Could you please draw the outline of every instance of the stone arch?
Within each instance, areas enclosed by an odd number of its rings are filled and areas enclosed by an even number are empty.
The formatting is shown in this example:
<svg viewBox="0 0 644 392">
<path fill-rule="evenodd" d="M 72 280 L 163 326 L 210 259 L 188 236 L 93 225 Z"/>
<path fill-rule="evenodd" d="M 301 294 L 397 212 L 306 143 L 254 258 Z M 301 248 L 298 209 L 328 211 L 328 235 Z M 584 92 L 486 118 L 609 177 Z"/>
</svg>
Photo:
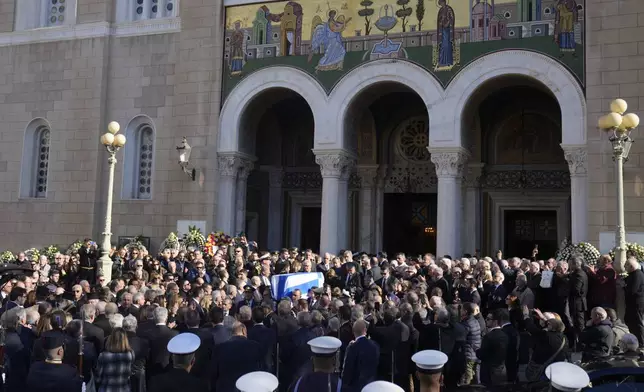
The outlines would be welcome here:
<svg viewBox="0 0 644 392">
<path fill-rule="evenodd" d="M 361 93 L 370 87 L 382 83 L 397 83 L 409 88 L 419 95 L 428 109 L 444 97 L 444 91 L 440 83 L 431 74 L 421 67 L 411 62 L 396 60 L 377 60 L 360 65 L 352 70 L 338 82 L 329 95 L 329 113 L 334 113 L 337 123 L 332 127 L 336 134 L 333 139 L 326 140 L 318 139 L 325 144 L 338 143 L 337 148 L 345 147 L 347 134 L 346 119 L 351 114 L 352 104 Z"/>
<path fill-rule="evenodd" d="M 49 176 L 49 159 L 51 148 L 51 140 L 52 128 L 50 123 L 45 118 L 39 117 L 30 121 L 25 129 L 23 143 L 21 162 L 20 185 L 19 194 L 20 198 L 46 198 Z M 42 139 L 44 136 L 47 140 L 46 146 L 42 146 Z M 46 151 L 39 151 L 44 147 Z"/>
<path fill-rule="evenodd" d="M 430 127 L 441 131 L 430 133 L 430 144 L 434 147 L 463 145 L 462 125 L 461 121 L 471 96 L 485 83 L 499 77 L 514 75 L 527 77 L 540 83 L 555 96 L 560 106 L 562 115 L 562 145 L 586 145 L 586 101 L 581 87 L 576 77 L 562 64 L 550 57 L 536 52 L 523 50 L 506 50 L 486 55 L 467 65 L 452 81 L 446 91 L 445 100 L 430 109 Z"/>
<path fill-rule="evenodd" d="M 219 133 L 218 152 L 237 152 L 240 148 L 240 128 L 242 117 L 249 103 L 262 92 L 276 88 L 284 88 L 292 91 L 303 97 L 311 109 L 314 119 L 316 139 L 319 133 L 332 132 L 330 128 L 324 126 L 326 113 L 327 97 L 323 88 L 313 77 L 303 71 L 290 67 L 276 66 L 264 68 L 247 76 L 230 92 L 221 110 Z"/>
</svg>

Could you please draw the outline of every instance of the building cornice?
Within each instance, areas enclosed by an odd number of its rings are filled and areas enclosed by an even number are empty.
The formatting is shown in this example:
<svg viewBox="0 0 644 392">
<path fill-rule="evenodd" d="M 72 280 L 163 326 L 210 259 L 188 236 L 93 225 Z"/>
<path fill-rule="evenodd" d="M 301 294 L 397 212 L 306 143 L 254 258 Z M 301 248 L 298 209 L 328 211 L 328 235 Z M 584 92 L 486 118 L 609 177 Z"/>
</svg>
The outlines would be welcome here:
<svg viewBox="0 0 644 392">
<path fill-rule="evenodd" d="M 175 33 L 181 31 L 181 19 L 178 17 L 174 18 L 165 18 L 132 22 L 112 24 L 105 22 L 98 22 L 40 28 L 6 33 L 0 33 L 0 47 L 61 41 L 112 36 L 118 37 L 139 36 L 146 35 Z"/>
</svg>

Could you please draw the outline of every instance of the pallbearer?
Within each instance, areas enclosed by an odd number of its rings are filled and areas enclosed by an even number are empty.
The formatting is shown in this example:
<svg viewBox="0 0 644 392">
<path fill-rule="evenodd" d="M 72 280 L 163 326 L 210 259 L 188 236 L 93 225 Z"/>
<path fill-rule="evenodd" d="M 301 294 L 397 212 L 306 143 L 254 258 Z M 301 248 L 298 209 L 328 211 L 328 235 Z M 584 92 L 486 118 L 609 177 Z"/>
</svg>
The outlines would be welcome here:
<svg viewBox="0 0 644 392">
<path fill-rule="evenodd" d="M 448 359 L 447 355 L 440 351 L 432 350 L 425 350 L 417 353 L 412 356 L 412 361 L 415 362 L 417 370 L 416 374 L 420 382 L 420 392 L 439 392 L 441 388 L 443 367 L 447 363 Z"/>
<path fill-rule="evenodd" d="M 339 375 L 335 373 L 336 352 L 339 350 L 342 344 L 340 340 L 334 337 L 323 336 L 310 340 L 308 343 L 311 349 L 312 353 L 313 372 L 304 375 L 297 379 L 289 389 L 290 392 L 340 392 L 342 387 L 342 383 Z"/>
<path fill-rule="evenodd" d="M 275 392 L 279 386 L 278 379 L 273 374 L 266 372 L 258 371 L 245 374 L 238 379 L 235 386 L 239 392 Z"/>
<path fill-rule="evenodd" d="M 361 392 L 404 392 L 404 390 L 399 386 L 395 384 L 385 381 L 375 381 L 368 384 L 363 388 Z"/>
</svg>

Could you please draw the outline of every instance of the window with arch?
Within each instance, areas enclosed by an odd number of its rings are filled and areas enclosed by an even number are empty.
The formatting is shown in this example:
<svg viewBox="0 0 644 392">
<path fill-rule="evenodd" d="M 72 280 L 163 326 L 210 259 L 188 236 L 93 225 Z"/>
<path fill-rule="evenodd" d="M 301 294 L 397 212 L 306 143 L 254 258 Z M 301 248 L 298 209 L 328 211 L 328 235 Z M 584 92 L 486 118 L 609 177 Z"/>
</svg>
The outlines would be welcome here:
<svg viewBox="0 0 644 392">
<path fill-rule="evenodd" d="M 126 132 L 127 140 L 131 142 L 126 144 L 124 158 L 123 188 L 122 197 L 126 199 L 151 199 L 153 191 L 154 159 L 155 153 L 155 131 L 150 119 L 144 116 L 139 116 L 132 120 L 128 125 Z"/>
<path fill-rule="evenodd" d="M 51 133 L 49 124 L 43 119 L 34 119 L 27 127 L 25 134 L 23 146 L 22 165 L 20 187 L 20 198 L 46 198 L 47 194 Z"/>
</svg>

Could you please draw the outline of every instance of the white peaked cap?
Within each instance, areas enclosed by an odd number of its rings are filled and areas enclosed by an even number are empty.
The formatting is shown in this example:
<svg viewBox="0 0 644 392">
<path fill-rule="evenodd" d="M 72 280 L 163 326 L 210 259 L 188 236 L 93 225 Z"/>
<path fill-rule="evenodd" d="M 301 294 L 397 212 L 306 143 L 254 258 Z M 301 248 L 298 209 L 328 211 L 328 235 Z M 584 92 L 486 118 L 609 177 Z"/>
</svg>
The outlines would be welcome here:
<svg viewBox="0 0 644 392">
<path fill-rule="evenodd" d="M 375 381 L 366 385 L 362 390 L 362 392 L 405 392 L 402 388 L 395 384 L 389 382 L 383 381 Z"/>
<path fill-rule="evenodd" d="M 550 381 L 553 388 L 563 392 L 577 392 L 589 385 L 590 381 L 587 372 L 580 367 L 567 362 L 557 362 L 548 366 L 545 371 L 545 375 Z"/>
<path fill-rule="evenodd" d="M 167 350 L 172 354 L 177 354 L 181 355 L 190 354 L 196 352 L 199 347 L 201 343 L 200 338 L 196 335 L 192 333 L 181 333 L 170 340 L 167 345 Z"/>
<path fill-rule="evenodd" d="M 419 352 L 418 352 L 412 356 L 412 360 L 420 370 L 437 370 L 442 369 L 448 360 L 448 356 L 441 351 L 433 350 L 424 350 Z"/>
<path fill-rule="evenodd" d="M 342 344 L 340 340 L 334 337 L 322 336 L 323 337 L 318 337 L 308 341 L 308 345 L 309 345 L 313 354 L 324 355 L 328 355 L 333 354 L 338 351 Z"/>
<path fill-rule="evenodd" d="M 239 378 L 236 382 L 235 387 L 241 392 L 274 392 L 278 387 L 279 383 L 277 378 L 272 374 L 267 372 L 258 371 L 254 372 L 248 373 Z"/>
</svg>

